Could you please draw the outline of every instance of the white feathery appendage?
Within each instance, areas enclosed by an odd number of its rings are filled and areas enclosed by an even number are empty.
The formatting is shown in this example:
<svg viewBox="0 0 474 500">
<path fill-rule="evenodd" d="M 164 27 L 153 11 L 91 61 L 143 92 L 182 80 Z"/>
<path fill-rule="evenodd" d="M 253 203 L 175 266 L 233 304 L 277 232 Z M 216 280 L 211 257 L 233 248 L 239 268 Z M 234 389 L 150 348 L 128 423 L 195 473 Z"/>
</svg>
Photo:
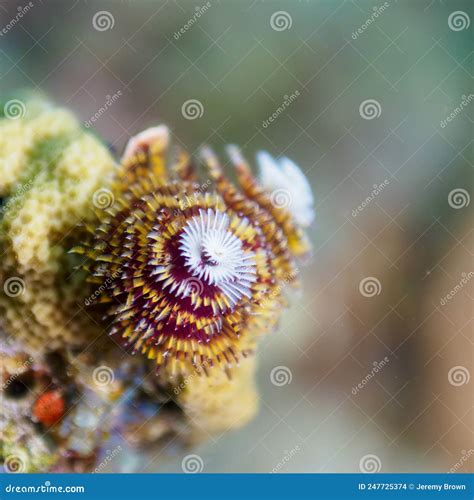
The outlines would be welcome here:
<svg viewBox="0 0 474 500">
<path fill-rule="evenodd" d="M 218 210 L 209 209 L 206 211 L 201 209 L 198 216 L 193 217 L 186 225 L 180 238 L 180 252 L 185 259 L 185 263 L 194 277 L 208 284 L 218 287 L 228 299 L 229 303 L 233 306 L 244 296 L 251 297 L 250 289 L 256 278 L 256 272 L 255 253 L 245 250 L 240 239 L 228 229 L 229 225 L 229 218 L 227 214 Z"/>
<path fill-rule="evenodd" d="M 262 186 L 269 191 L 276 192 L 283 190 L 288 197 L 286 207 L 298 224 L 304 227 L 310 226 L 314 219 L 314 201 L 311 187 L 305 175 L 302 171 L 293 161 L 286 157 L 275 159 L 266 151 L 262 151 L 257 154 L 257 161 L 259 169 L 259 179 Z"/>
</svg>

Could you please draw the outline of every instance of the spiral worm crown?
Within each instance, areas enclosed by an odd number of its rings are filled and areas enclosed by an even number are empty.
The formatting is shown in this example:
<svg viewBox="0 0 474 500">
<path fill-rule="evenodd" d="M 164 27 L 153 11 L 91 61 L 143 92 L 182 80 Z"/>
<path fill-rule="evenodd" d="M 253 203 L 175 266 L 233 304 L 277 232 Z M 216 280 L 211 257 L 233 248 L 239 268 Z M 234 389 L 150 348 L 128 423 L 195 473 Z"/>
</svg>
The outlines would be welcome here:
<svg viewBox="0 0 474 500">
<path fill-rule="evenodd" d="M 259 184 L 240 155 L 233 157 L 240 189 L 229 182 L 211 150 L 203 149 L 202 158 L 213 184 L 212 192 L 202 191 L 193 163 L 185 153 L 179 152 L 170 157 L 168 129 L 161 126 L 145 131 L 131 139 L 126 149 L 114 189 L 114 203 L 106 209 L 97 209 L 100 225 L 90 229 L 90 237 L 86 245 L 74 250 L 89 257 L 87 266 L 93 282 L 101 285 L 110 275 L 115 277 L 107 287 L 103 287 L 101 300 L 109 304 L 108 315 L 114 320 L 110 334 L 120 335 L 136 351 L 140 351 L 172 374 L 185 373 L 200 367 L 206 372 L 217 365 L 229 372 L 254 349 L 257 337 L 273 328 L 285 301 L 282 292 L 282 284 L 294 280 L 296 267 L 295 257 L 310 250 L 306 237 L 290 212 L 271 203 L 271 193 Z"/>
</svg>

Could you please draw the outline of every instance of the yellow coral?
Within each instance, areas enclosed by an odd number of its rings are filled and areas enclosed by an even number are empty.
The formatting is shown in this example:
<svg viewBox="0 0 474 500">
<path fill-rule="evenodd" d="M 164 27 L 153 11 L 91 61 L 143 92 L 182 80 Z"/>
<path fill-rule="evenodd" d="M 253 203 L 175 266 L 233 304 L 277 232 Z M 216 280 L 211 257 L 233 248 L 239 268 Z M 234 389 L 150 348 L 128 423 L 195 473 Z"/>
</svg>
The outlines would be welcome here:
<svg viewBox="0 0 474 500">
<path fill-rule="evenodd" d="M 0 309 L 4 314 L 7 329 L 33 347 L 40 347 L 50 339 L 81 341 L 92 327 L 85 314 L 71 322 L 79 311 L 77 293 L 82 281 L 73 275 L 73 264 L 67 260 L 67 251 L 80 235 L 80 231 L 72 231 L 79 223 L 90 221 L 94 216 L 93 196 L 96 191 L 106 185 L 115 167 L 114 160 L 104 145 L 82 129 L 79 122 L 67 111 L 26 102 L 25 108 L 29 111 L 20 119 L 4 119 L 0 121 L 0 193 L 5 198 L 0 221 L 0 247 L 3 257 L 0 279 L 4 289 L 0 297 Z M 20 290 L 8 291 L 8 285 L 15 282 Z"/>
<path fill-rule="evenodd" d="M 28 166 L 29 156 L 33 153 L 33 149 L 40 143 L 49 139 L 73 132 L 78 129 L 78 123 L 72 114 L 64 110 L 52 110 L 43 112 L 37 116 L 30 118 L 28 113 L 24 119 L 4 119 L 0 121 L 0 195 L 4 196 L 9 194 L 10 190 L 18 183 Z"/>
<path fill-rule="evenodd" d="M 254 178 L 249 168 L 234 149 L 232 158 L 237 170 L 239 189 L 228 181 L 216 157 L 209 150 L 202 155 L 216 189 L 213 194 L 201 192 L 193 165 L 186 153 L 180 152 L 172 162 L 172 179 L 167 179 L 168 132 L 165 126 L 150 129 L 133 138 L 125 152 L 122 165 L 119 169 L 105 146 L 84 130 L 69 112 L 33 101 L 25 103 L 26 113 L 22 118 L 0 120 L 0 196 L 4 198 L 0 213 L 0 287 L 0 314 L 5 330 L 30 349 L 48 349 L 88 343 L 104 333 L 109 325 L 96 323 L 80 305 L 86 293 L 84 272 L 75 270 L 82 257 L 68 255 L 68 251 L 83 241 L 82 222 L 90 234 L 86 253 L 93 259 L 89 267 L 96 286 L 93 296 L 114 305 L 115 328 L 151 358 L 162 368 L 158 380 L 159 389 L 173 387 L 177 403 L 190 421 L 194 440 L 243 425 L 256 413 L 258 396 L 254 384 L 256 360 L 253 354 L 258 337 L 274 327 L 284 303 L 283 287 L 296 279 L 295 257 L 308 251 L 309 245 L 304 233 L 291 212 L 273 203 L 271 193 Z M 191 262 L 196 237 L 206 240 L 209 266 L 204 270 Z M 220 245 L 233 256 L 233 270 L 222 266 Z M 176 258 L 186 259 L 186 275 L 172 273 Z M 157 278 L 150 285 L 145 279 L 157 275 L 164 281 L 160 294 L 153 293 Z M 198 232 L 205 222 L 213 238 Z M 111 360 L 120 364 L 121 358 L 111 356 Z M 99 215 L 100 225 L 94 215 L 96 208 Z M 220 365 L 224 370 L 210 368 Z"/>
<path fill-rule="evenodd" d="M 209 434 L 224 432 L 231 429 L 240 427 L 248 422 L 256 413 L 258 406 L 258 397 L 254 381 L 256 362 L 255 356 L 246 359 L 240 364 L 239 369 L 234 371 L 230 380 L 224 372 L 215 369 L 207 376 L 191 375 L 181 383 L 183 390 L 177 395 L 177 400 L 190 420 L 191 426 L 195 429 L 194 438 L 198 440 L 204 438 Z"/>
</svg>

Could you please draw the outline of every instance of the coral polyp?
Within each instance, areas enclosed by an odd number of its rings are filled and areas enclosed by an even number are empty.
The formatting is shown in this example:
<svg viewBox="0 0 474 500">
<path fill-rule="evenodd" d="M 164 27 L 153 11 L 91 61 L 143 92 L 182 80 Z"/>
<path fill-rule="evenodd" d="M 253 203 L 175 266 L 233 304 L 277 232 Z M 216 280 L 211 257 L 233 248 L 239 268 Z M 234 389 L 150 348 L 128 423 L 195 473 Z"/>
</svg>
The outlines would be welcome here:
<svg viewBox="0 0 474 500">
<path fill-rule="evenodd" d="M 247 423 L 255 414 L 259 402 L 254 380 L 258 357 L 253 355 L 260 336 L 274 330 L 286 302 L 286 288 L 297 284 L 297 259 L 311 250 L 303 229 L 313 220 L 312 193 L 302 171 L 288 159 L 275 160 L 267 153 L 257 154 L 258 180 L 236 146 L 227 148 L 237 182 L 230 182 L 228 172 L 210 148 L 204 148 L 197 159 L 171 147 L 170 131 L 163 125 L 146 130 L 131 138 L 119 163 L 99 138 L 86 132 L 71 114 L 37 98 L 26 99 L 26 115 L 16 120 L 0 118 L 0 187 L 0 334 L 1 396 L 4 411 L 0 423 L 0 461 L 7 472 L 87 471 L 99 463 L 106 447 L 125 437 L 130 447 L 162 446 L 170 440 L 188 445 Z M 134 356 L 124 355 L 124 350 L 138 353 Z"/>
<path fill-rule="evenodd" d="M 301 227 L 289 211 L 273 203 L 272 194 L 257 182 L 236 148 L 231 151 L 231 159 L 235 160 L 240 189 L 229 182 L 212 150 L 204 149 L 201 158 L 209 173 L 209 192 L 201 189 L 196 168 L 187 154 L 180 152 L 169 159 L 169 133 L 167 127 L 161 126 L 144 131 L 130 140 L 124 154 L 114 187 L 114 203 L 105 210 L 98 210 L 99 226 L 91 229 L 91 237 L 84 246 L 75 250 L 90 257 L 87 266 L 94 282 L 100 285 L 106 280 L 111 281 L 101 295 L 101 301 L 110 303 L 107 313 L 112 322 L 111 334 L 121 336 L 133 350 L 141 352 L 170 374 L 184 374 L 201 367 L 206 372 L 217 365 L 229 372 L 254 350 L 258 336 L 272 329 L 278 319 L 278 311 L 285 302 L 281 283 L 296 275 L 295 256 L 309 249 Z"/>
</svg>

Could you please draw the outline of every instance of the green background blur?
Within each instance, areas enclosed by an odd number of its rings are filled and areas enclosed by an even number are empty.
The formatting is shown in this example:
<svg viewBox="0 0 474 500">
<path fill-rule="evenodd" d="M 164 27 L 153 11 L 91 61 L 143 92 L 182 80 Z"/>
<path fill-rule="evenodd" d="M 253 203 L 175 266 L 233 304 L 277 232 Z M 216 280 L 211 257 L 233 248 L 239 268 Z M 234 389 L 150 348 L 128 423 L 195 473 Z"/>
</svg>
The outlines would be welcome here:
<svg viewBox="0 0 474 500">
<path fill-rule="evenodd" d="M 244 429 L 215 438 L 195 451 L 204 459 L 204 472 L 346 472 L 363 470 L 367 456 L 374 455 L 381 471 L 469 471 L 473 466 L 472 355 L 472 281 L 443 306 L 440 301 L 472 270 L 472 142 L 474 102 L 467 104 L 445 127 L 441 123 L 472 93 L 474 8 L 472 1 L 401 0 L 397 1 L 211 1 L 198 19 L 196 14 L 207 2 L 169 1 L 34 0 L 28 13 L 0 39 L 0 90 L 11 95 L 23 88 L 38 90 L 71 109 L 86 123 L 118 91 L 122 94 L 94 124 L 93 129 L 120 154 L 129 136 L 162 121 L 171 127 L 175 140 L 192 152 L 205 142 L 222 154 L 225 143 L 239 143 L 250 160 L 259 149 L 291 157 L 305 172 L 313 186 L 317 215 L 310 236 L 314 246 L 313 259 L 302 268 L 304 292 L 294 297 L 277 333 L 263 340 L 260 350 L 259 386 L 261 398 L 259 416 Z M 171 448 L 146 455 L 130 452 L 120 467 L 127 470 L 180 471 L 183 454 Z M 27 1 L 0 1 L 0 26 L 6 26 Z M 279 365 L 291 371 L 291 383 L 280 388 L 271 383 L 270 372 Z M 203 116 L 190 121 L 181 113 L 184 102 L 193 99 L 202 103 Z M 358 290 L 362 279 L 375 277 L 381 285 L 377 295 L 368 298 Z M 378 102 L 380 116 L 364 120 L 359 105 L 368 99 Z M 288 96 L 298 91 L 299 95 L 270 125 L 263 125 Z M 390 361 L 360 390 L 353 390 L 385 356 Z M 106 10 L 111 27 L 102 31 L 94 28 L 93 17 Z M 452 29 L 448 20 L 456 10 L 464 13 L 465 29 Z M 453 385 L 449 372 L 460 366 L 467 383 Z M 270 19 L 282 10 L 287 29 L 274 29 Z M 388 186 L 359 211 L 360 204 L 385 180 Z M 381 5 L 388 5 L 360 34 L 354 35 Z M 461 208 L 449 203 L 452 190 L 462 190 Z M 185 34 L 174 36 L 187 24 Z"/>
</svg>

